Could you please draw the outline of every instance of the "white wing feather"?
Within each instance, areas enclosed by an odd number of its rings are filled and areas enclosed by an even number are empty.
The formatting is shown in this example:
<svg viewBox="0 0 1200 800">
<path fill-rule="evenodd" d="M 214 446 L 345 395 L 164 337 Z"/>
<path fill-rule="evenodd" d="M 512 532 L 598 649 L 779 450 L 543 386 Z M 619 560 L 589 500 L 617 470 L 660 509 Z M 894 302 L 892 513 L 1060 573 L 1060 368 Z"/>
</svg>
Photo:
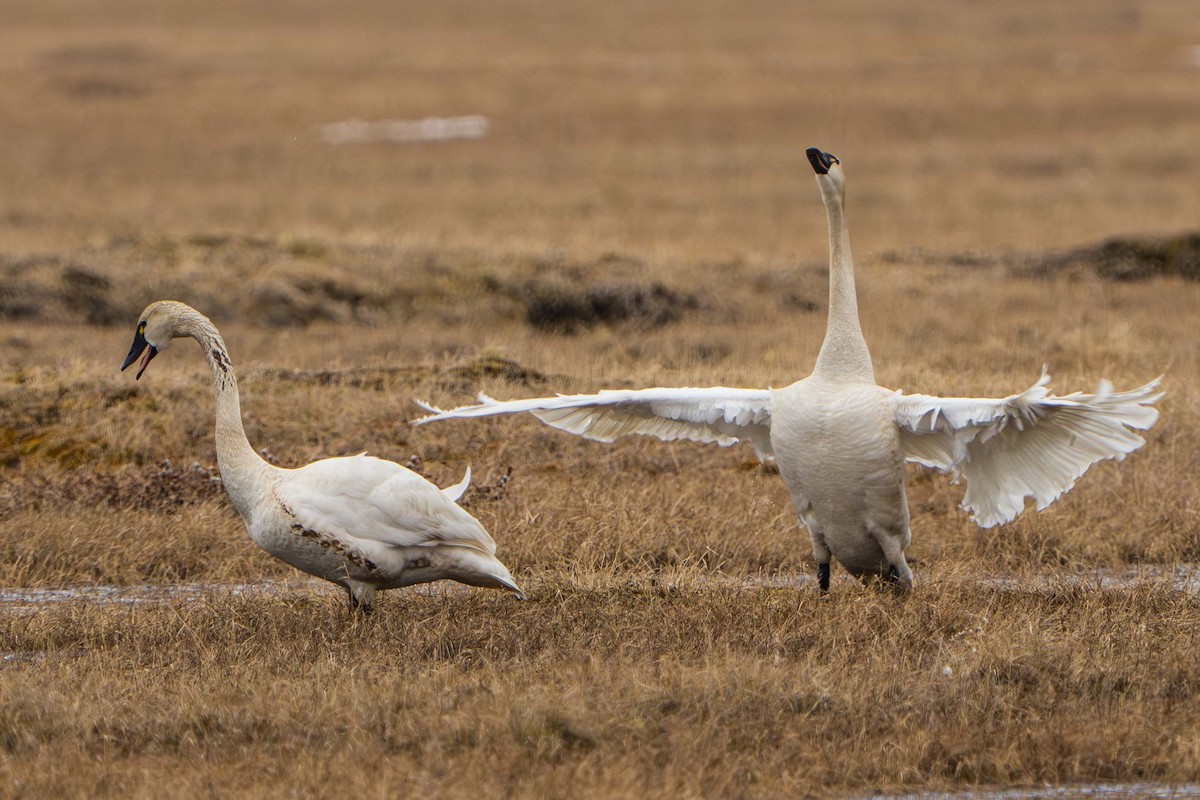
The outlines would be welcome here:
<svg viewBox="0 0 1200 800">
<path fill-rule="evenodd" d="M 709 388 L 656 388 L 636 390 L 606 390 L 590 395 L 568 395 L 501 402 L 481 394 L 477 405 L 445 410 L 420 402 L 420 406 L 433 414 L 415 421 L 419 424 L 440 420 L 529 412 L 551 427 L 598 441 L 610 442 L 629 434 L 654 436 L 665 441 L 682 439 L 728 446 L 742 439 L 750 440 L 761 459 L 772 458 L 770 439 L 770 390 L 713 387 Z"/>
<path fill-rule="evenodd" d="M 1145 440 L 1133 431 L 1150 429 L 1159 416 L 1153 405 L 1163 396 L 1157 379 L 1131 391 L 1116 392 L 1108 381 L 1101 381 L 1093 393 L 1076 392 L 1059 398 L 1048 391 L 1049 376 L 1045 373 L 1026 391 L 1000 399 L 947 398 L 896 393 L 896 418 L 906 459 L 966 478 L 969 486 L 962 504 L 982 528 L 1007 523 L 1023 510 L 1025 498 L 1033 498 L 1040 511 L 1069 489 L 1092 464 L 1104 459 L 1122 457 L 1142 446 Z"/>
<path fill-rule="evenodd" d="M 395 463 L 363 455 L 325 459 L 288 473 L 280 482 L 276 490 L 279 499 L 301 525 L 310 530 L 379 541 L 400 547 L 434 544 L 452 544 L 471 547 L 495 554 L 495 543 L 480 523 L 453 501 L 450 491 L 465 487 L 465 483 L 444 491 L 415 473 Z"/>
<path fill-rule="evenodd" d="M 472 475 L 470 466 L 468 464 L 463 479 L 457 484 L 443 488 L 439 490 L 451 500 L 456 502 L 461 499 L 470 485 Z"/>
</svg>

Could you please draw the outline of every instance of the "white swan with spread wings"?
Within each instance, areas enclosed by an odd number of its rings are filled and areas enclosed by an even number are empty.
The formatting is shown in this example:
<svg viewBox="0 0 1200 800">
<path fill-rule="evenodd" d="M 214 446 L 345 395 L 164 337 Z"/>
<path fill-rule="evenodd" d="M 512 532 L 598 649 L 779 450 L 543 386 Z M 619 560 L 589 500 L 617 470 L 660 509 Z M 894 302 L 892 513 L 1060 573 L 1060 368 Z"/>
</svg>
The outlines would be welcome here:
<svg viewBox="0 0 1200 800">
<path fill-rule="evenodd" d="M 904 554 L 911 537 L 904 483 L 904 462 L 918 462 L 968 481 L 963 504 L 977 524 L 987 528 L 1011 521 L 1031 497 L 1040 511 L 1069 489 L 1092 464 L 1105 459 L 1120 459 L 1145 444 L 1137 431 L 1150 429 L 1159 415 L 1153 405 L 1162 397 L 1157 379 L 1131 391 L 1117 391 L 1105 380 L 1092 393 L 1050 394 L 1046 372 L 1027 390 L 998 399 L 948 398 L 906 393 L 878 386 L 858 316 L 853 266 L 844 212 L 844 174 L 837 157 L 814 148 L 807 150 L 828 215 L 831 257 L 829 310 L 826 335 L 811 376 L 781 389 L 699 388 L 651 388 L 500 402 L 481 395 L 479 404 L 446 411 L 421 403 L 432 414 L 417 422 L 528 412 L 555 428 L 607 443 L 630 433 L 727 445 L 748 439 L 761 458 L 774 458 L 812 542 L 820 588 L 827 591 L 831 556 L 859 578 L 878 576 L 909 588 L 914 581 Z"/>
</svg>

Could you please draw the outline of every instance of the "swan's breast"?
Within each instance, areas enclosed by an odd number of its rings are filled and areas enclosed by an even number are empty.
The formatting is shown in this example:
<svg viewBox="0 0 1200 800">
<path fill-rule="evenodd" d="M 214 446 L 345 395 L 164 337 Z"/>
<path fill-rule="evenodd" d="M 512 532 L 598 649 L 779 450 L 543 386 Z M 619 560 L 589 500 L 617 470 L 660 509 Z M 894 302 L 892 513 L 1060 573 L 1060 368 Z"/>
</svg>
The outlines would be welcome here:
<svg viewBox="0 0 1200 800">
<path fill-rule="evenodd" d="M 883 510 L 902 502 L 903 461 L 888 391 L 872 384 L 839 384 L 810 378 L 777 391 L 773 398 L 772 443 L 782 475 L 791 488 L 809 501 L 820 520 L 827 525 L 840 520 L 860 522 L 870 509 Z"/>
</svg>

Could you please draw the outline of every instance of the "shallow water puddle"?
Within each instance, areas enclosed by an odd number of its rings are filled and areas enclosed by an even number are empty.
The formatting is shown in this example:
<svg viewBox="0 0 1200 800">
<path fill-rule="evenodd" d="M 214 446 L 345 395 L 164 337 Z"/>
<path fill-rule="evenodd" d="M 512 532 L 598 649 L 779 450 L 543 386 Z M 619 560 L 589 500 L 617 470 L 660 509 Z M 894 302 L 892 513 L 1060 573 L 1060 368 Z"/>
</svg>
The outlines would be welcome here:
<svg viewBox="0 0 1200 800">
<path fill-rule="evenodd" d="M 251 584 L 184 584 L 117 586 L 99 585 L 52 589 L 8 588 L 0 590 L 0 609 L 6 610 L 27 611 L 67 603 L 106 605 L 127 605 L 197 599 L 221 595 L 260 595 L 277 596 L 319 584 L 314 581 L 264 581 Z"/>
<path fill-rule="evenodd" d="M 957 792 L 938 792 L 897 795 L 875 795 L 863 796 L 872 800 L 1048 800 L 1052 798 L 1058 800 L 1082 800 L 1086 798 L 1103 798 L 1107 800 L 1133 800 L 1143 798 L 1200 798 L 1200 784 L 1190 784 L 1174 786 L 1146 783 L 1128 784 L 1105 784 L 1039 787 L 1035 788 L 970 790 Z"/>
<path fill-rule="evenodd" d="M 988 576 L 977 579 L 981 582 L 1001 588 L 1049 590 L 1062 587 L 1082 587 L 1103 590 L 1127 589 L 1142 585 L 1170 583 L 1171 587 L 1177 591 L 1193 594 L 1200 593 L 1200 565 L 1188 564 L 1184 565 L 1147 565 L 1116 570 L 1097 569 L 1082 573 L 1060 573 L 1041 576 L 1023 577 Z"/>
<path fill-rule="evenodd" d="M 120 586 L 99 585 L 58 588 L 0 588 L 0 611 L 30 611 L 66 603 L 94 605 L 129 605 L 194 600 L 233 596 L 262 596 L 271 597 L 334 594 L 341 592 L 327 582 L 315 579 L 301 580 L 267 580 L 251 583 L 221 584 L 176 584 Z M 944 585 L 967 584 L 1017 590 L 1053 591 L 1066 587 L 1081 587 L 1099 590 L 1115 590 L 1168 583 L 1175 591 L 1200 595 L 1200 565 L 1150 566 L 1113 571 L 1108 570 L 1015 577 L 1001 575 L 933 576 L 927 581 L 919 581 L 917 586 L 932 587 Z M 687 578 L 686 582 L 732 589 L 806 589 L 816 581 L 810 574 L 742 577 L 719 575 Z M 470 592 L 470 588 L 447 582 L 410 587 L 404 591 L 427 597 L 437 597 Z M 671 582 L 652 577 L 651 583 L 669 592 L 676 588 Z M 853 579 L 843 575 L 839 580 L 853 584 Z"/>
<path fill-rule="evenodd" d="M 1116 570 L 1100 569 L 1074 573 L 1062 572 L 1025 576 L 989 574 L 953 575 L 932 575 L 926 579 L 916 570 L 916 588 L 967 584 L 1004 589 L 1041 591 L 1048 592 L 1063 588 L 1081 587 L 1106 591 L 1169 583 L 1174 590 L 1190 594 L 1200 594 L 1200 564 L 1184 564 L 1180 565 L 1147 565 Z M 815 577 L 808 574 L 798 575 L 739 578 L 719 577 L 711 580 L 745 588 L 787 588 L 816 583 Z M 854 579 L 842 574 L 839 580 L 853 584 Z"/>
<path fill-rule="evenodd" d="M 45 653 L 41 651 L 29 651 L 25 652 L 16 652 L 0 653 L 0 667 L 12 666 L 36 663 L 42 663 L 45 659 Z"/>
<path fill-rule="evenodd" d="M 344 592 L 328 582 L 311 578 L 307 580 L 266 580 L 254 583 L 210 584 L 206 583 L 122 586 L 96 585 L 52 589 L 38 588 L 0 588 L 0 611 L 32 612 L 44 608 L 64 604 L 103 605 L 134 605 L 210 599 L 217 597 L 268 597 L 301 596 L 316 597 L 324 594 L 344 600 Z M 468 587 L 453 585 L 425 585 L 412 587 L 406 590 L 423 596 L 438 596 L 469 591 Z"/>
</svg>

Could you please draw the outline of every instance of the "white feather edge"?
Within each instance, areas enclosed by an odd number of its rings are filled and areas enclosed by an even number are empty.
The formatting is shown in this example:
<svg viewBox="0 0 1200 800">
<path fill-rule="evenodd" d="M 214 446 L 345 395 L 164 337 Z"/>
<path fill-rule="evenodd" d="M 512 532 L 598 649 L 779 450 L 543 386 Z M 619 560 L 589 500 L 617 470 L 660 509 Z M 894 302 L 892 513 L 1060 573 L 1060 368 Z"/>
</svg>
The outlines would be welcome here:
<svg viewBox="0 0 1200 800">
<path fill-rule="evenodd" d="M 461 499 L 470 485 L 472 473 L 470 465 L 467 465 L 463 479 L 457 484 L 441 488 L 441 492 L 451 500 L 457 502 Z"/>
<path fill-rule="evenodd" d="M 533 414 L 549 426 L 596 441 L 609 442 L 630 434 L 653 436 L 665 441 L 688 440 L 729 446 L 743 439 L 750 440 L 761 459 L 772 458 L 770 443 L 770 391 L 763 389 L 743 389 L 723 387 L 694 388 L 683 387 L 630 390 L 605 390 L 591 395 L 567 395 L 500 402 L 481 393 L 478 404 L 445 411 L 422 401 L 416 403 L 432 415 L 416 420 L 416 424 L 454 418 L 467 418 L 526 412 Z"/>
<path fill-rule="evenodd" d="M 1160 414 L 1153 406 L 1165 393 L 1158 390 L 1162 376 L 1132 391 L 1116 392 L 1109 381 L 1100 381 L 1093 393 L 1077 392 L 1059 397 L 1048 392 L 1049 376 L 1044 370 L 1037 383 L 1024 391 L 1001 399 L 947 398 L 896 393 L 896 418 L 906 459 L 950 473 L 955 479 L 966 478 L 968 488 L 962 505 L 980 526 L 987 528 L 1008 522 L 1023 510 L 1026 498 L 1032 498 L 1040 511 L 1074 486 L 1076 480 L 1098 461 L 1112 458 L 1120 460 L 1146 442 L 1134 431 L 1150 429 Z"/>
<path fill-rule="evenodd" d="M 1024 391 L 1002 398 L 948 398 L 896 392 L 896 418 L 905 459 L 938 469 L 969 483 L 962 506 L 982 528 L 1007 523 L 1023 510 L 1026 497 L 1033 498 L 1040 511 L 1072 487 L 1093 463 L 1112 457 L 1119 460 L 1145 443 L 1133 430 L 1146 430 L 1156 422 L 1159 412 L 1151 406 L 1165 394 L 1157 390 L 1162 376 L 1136 389 L 1119 393 L 1104 379 L 1092 393 L 1075 392 L 1061 397 L 1049 393 L 1050 375 L 1044 370 L 1038 380 Z M 605 443 L 629 434 L 651 435 L 666 441 L 681 439 L 727 445 L 749 438 L 760 458 L 770 460 L 770 390 L 715 388 L 605 390 L 593 395 L 564 395 L 502 402 L 480 393 L 479 404 L 446 410 L 418 400 L 417 405 L 432 413 L 415 423 L 529 412 L 551 427 Z"/>
</svg>

